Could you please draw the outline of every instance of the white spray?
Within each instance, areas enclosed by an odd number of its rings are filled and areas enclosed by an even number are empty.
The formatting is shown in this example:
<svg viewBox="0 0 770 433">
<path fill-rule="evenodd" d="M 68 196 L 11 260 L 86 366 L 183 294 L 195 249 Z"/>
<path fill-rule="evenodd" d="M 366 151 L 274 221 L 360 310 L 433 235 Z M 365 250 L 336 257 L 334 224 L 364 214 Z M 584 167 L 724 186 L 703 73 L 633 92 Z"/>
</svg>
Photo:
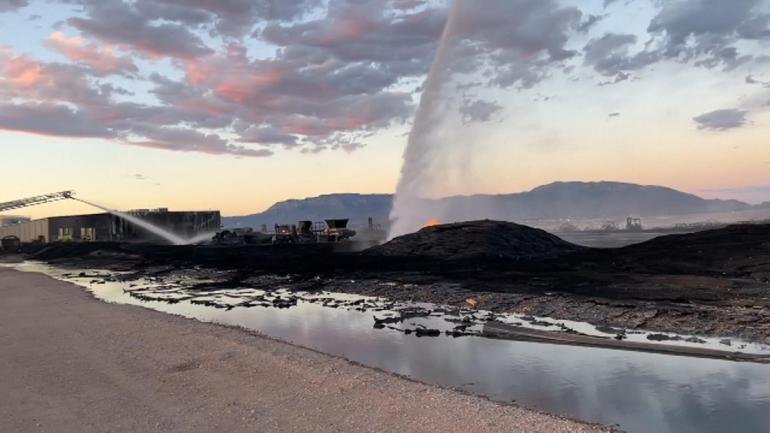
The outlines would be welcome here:
<svg viewBox="0 0 770 433">
<path fill-rule="evenodd" d="M 424 88 L 404 155 L 401 176 L 398 184 L 390 217 L 391 221 L 390 238 L 415 231 L 426 224 L 425 195 L 435 181 L 432 167 L 435 151 L 450 137 L 441 137 L 439 124 L 445 119 L 448 108 L 447 98 L 442 97 L 442 93 L 451 76 L 451 57 L 452 39 L 455 32 L 460 4 L 465 0 L 455 0 L 450 10 L 433 63 L 424 84 Z M 440 219 L 441 214 L 432 216 Z"/>
<path fill-rule="evenodd" d="M 188 245 L 194 243 L 193 240 L 185 239 L 151 223 L 143 220 L 133 215 L 111 209 L 79 198 L 71 197 L 74 200 L 96 207 L 116 216 L 127 221 L 152 233 L 161 237 L 174 245 Z"/>
</svg>

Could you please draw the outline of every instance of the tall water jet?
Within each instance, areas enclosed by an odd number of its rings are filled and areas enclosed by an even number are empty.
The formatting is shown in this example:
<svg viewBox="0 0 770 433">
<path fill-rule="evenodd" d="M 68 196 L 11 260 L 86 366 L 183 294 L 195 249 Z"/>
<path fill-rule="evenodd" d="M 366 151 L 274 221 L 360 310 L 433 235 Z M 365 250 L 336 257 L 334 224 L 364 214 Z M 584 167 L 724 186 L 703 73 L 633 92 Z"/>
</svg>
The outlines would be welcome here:
<svg viewBox="0 0 770 433">
<path fill-rule="evenodd" d="M 690 45 L 706 46 L 707 35 L 692 35 L 697 41 L 679 41 L 670 34 L 671 17 L 694 19 L 723 14 L 726 10 L 722 2 L 695 2 L 684 12 L 678 2 L 646 2 L 645 10 L 606 2 L 579 2 L 563 0 L 453 0 L 423 90 L 403 158 L 403 164 L 391 214 L 391 237 L 414 231 L 434 220 L 444 223 L 482 218 L 532 220 L 540 217 L 545 225 L 551 215 L 577 216 L 589 195 L 569 187 L 552 194 L 547 189 L 536 191 L 537 201 L 515 200 L 495 195 L 517 192 L 558 181 L 620 181 L 649 184 L 667 181 L 689 186 L 697 179 L 713 179 L 715 162 L 726 161 L 721 173 L 766 179 L 767 166 L 756 162 L 762 145 L 747 126 L 768 115 L 765 81 L 743 73 L 738 67 L 756 68 L 751 59 L 767 50 L 758 39 L 737 34 L 734 28 L 724 30 L 728 37 L 713 42 L 714 50 L 691 49 Z M 735 143 L 744 160 L 729 158 L 729 164 L 718 146 L 702 147 L 703 140 Z M 738 98 L 725 83 L 746 82 L 754 87 Z M 583 212 L 595 218 L 611 217 L 603 206 Z M 752 1 L 755 15 L 769 8 L 770 0 Z M 721 51 L 740 52 L 740 62 L 713 54 Z M 469 199 L 441 198 L 473 193 Z M 687 165 L 690 157 L 700 163 Z M 665 167 L 659 165 L 660 160 L 670 161 Z"/>
<path fill-rule="evenodd" d="M 139 218 L 133 215 L 115 210 L 75 197 L 70 197 L 71 199 L 96 207 L 127 221 L 152 233 L 166 240 L 173 245 L 188 245 L 195 242 L 183 238 L 171 232 Z"/>
<path fill-rule="evenodd" d="M 451 75 L 451 66 L 450 58 L 452 43 L 458 18 L 458 12 L 464 0 L 455 0 L 451 8 L 445 24 L 436 54 L 424 84 L 424 88 L 403 158 L 403 164 L 400 179 L 398 184 L 390 217 L 391 223 L 389 238 L 412 232 L 425 225 L 430 218 L 441 220 L 440 209 L 426 210 L 426 194 L 433 180 L 431 166 L 434 162 L 435 152 L 449 137 L 442 136 L 440 125 L 445 119 L 450 106 L 449 101 L 442 96 L 444 87 L 448 82 Z"/>
</svg>

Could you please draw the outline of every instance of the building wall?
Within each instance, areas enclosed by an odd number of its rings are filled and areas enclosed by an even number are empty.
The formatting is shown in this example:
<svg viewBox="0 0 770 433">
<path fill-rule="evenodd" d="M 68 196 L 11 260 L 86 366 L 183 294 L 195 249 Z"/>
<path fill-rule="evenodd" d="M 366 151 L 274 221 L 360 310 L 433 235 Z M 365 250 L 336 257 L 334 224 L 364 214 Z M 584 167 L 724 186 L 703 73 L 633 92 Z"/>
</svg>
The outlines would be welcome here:
<svg viewBox="0 0 770 433">
<path fill-rule="evenodd" d="M 8 236 L 16 236 L 23 242 L 30 242 L 37 241 L 42 236 L 45 242 L 51 242 L 51 236 L 49 228 L 49 219 L 42 219 L 4 227 L 0 227 L 0 238 Z"/>
<path fill-rule="evenodd" d="M 0 227 L 3 227 L 32 221 L 27 217 L 18 216 L 4 215 L 0 215 Z"/>
<path fill-rule="evenodd" d="M 104 213 L 100 214 L 80 215 L 49 218 L 50 222 L 50 236 L 52 241 L 104 241 L 115 240 L 116 237 L 113 228 L 113 216 L 109 214 Z"/>
<path fill-rule="evenodd" d="M 7 236 L 16 236 L 23 242 L 35 242 L 42 236 L 45 242 L 117 241 L 152 242 L 164 242 L 163 240 L 139 227 L 111 214 L 101 213 L 102 214 L 77 215 L 48 218 L 0 228 L 0 238 Z M 220 229 L 222 221 L 219 211 L 207 211 L 205 212 L 142 212 L 134 213 L 135 216 L 186 238 L 191 238 L 204 234 L 212 234 Z"/>
<path fill-rule="evenodd" d="M 207 211 L 171 212 L 135 212 L 131 214 L 135 216 L 156 225 L 177 235 L 188 238 L 207 233 L 213 233 L 221 229 L 221 216 L 219 211 Z M 149 241 L 156 240 L 155 236 L 141 229 L 126 223 L 124 236 L 128 239 L 143 240 Z"/>
<path fill-rule="evenodd" d="M 111 214 L 102 213 L 96 214 L 53 217 L 0 228 L 0 238 L 11 235 L 19 237 L 22 242 L 32 242 L 38 240 L 43 235 L 45 242 L 70 241 L 114 241 L 163 242 L 163 240 L 139 227 Z M 219 211 L 207 211 L 203 212 L 141 212 L 133 215 L 185 238 L 192 238 L 199 235 L 216 232 L 221 228 L 221 217 Z"/>
</svg>

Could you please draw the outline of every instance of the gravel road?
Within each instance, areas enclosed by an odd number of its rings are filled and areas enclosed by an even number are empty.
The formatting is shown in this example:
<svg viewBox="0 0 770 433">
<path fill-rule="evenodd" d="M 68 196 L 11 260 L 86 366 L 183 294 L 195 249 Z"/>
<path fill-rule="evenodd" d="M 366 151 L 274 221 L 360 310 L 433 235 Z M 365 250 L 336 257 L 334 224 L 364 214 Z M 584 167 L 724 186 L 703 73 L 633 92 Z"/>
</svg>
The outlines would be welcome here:
<svg viewBox="0 0 770 433">
<path fill-rule="evenodd" d="M 131 306 L 106 304 L 93 298 L 81 288 L 40 275 L 0 268 L 0 423 L 0 432 L 234 432 L 527 432 L 611 432 L 610 428 L 585 424 L 415 382 L 333 357 L 248 333 L 242 330 L 207 324 Z"/>
</svg>

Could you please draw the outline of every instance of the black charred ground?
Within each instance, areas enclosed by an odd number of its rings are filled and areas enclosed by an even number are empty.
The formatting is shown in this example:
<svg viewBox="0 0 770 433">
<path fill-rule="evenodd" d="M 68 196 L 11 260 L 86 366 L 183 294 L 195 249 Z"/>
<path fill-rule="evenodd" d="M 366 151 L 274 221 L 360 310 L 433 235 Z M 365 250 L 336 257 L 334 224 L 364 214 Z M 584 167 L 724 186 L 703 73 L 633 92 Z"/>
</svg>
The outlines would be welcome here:
<svg viewBox="0 0 770 433">
<path fill-rule="evenodd" d="M 164 273 L 192 269 L 231 270 L 231 277 L 220 285 L 268 284 L 270 275 L 290 275 L 279 283 L 290 288 L 351 292 L 408 300 L 456 304 L 471 296 L 481 299 L 483 309 L 517 312 L 586 321 L 603 325 L 711 335 L 732 335 L 770 342 L 770 225 L 739 225 L 691 234 L 664 236 L 647 242 L 618 249 L 599 249 L 576 246 L 546 232 L 521 225 L 494 221 L 477 221 L 429 227 L 359 253 L 335 251 L 335 245 L 286 245 L 229 247 L 207 246 L 167 246 L 108 243 L 77 243 L 51 245 L 29 253 L 27 257 L 69 267 L 92 267 L 140 272 L 164 269 Z"/>
</svg>

